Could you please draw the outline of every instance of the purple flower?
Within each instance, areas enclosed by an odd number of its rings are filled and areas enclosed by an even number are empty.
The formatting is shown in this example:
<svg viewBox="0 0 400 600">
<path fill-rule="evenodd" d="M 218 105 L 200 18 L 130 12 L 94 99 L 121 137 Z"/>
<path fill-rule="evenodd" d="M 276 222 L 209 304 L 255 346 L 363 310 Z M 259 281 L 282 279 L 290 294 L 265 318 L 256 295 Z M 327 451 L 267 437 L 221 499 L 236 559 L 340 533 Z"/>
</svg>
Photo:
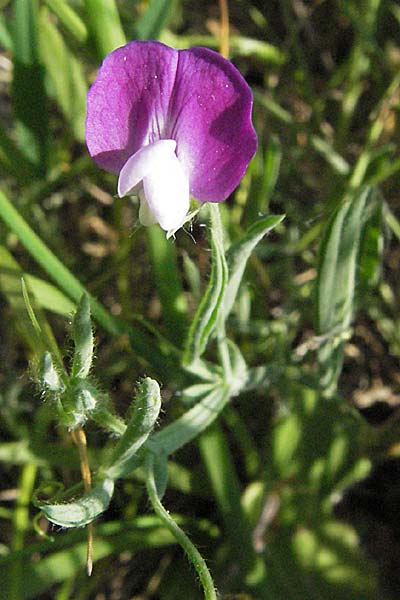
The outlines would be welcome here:
<svg viewBox="0 0 400 600">
<path fill-rule="evenodd" d="M 157 42 L 134 41 L 116 50 L 106 57 L 88 94 L 86 126 L 86 139 L 89 152 L 99 166 L 118 175 L 118 196 L 136 193 L 140 199 L 139 217 L 142 224 L 149 225 L 157 222 L 165 231 L 175 231 L 185 222 L 189 208 L 190 195 L 201 201 L 219 202 L 225 200 L 239 183 L 256 149 L 257 137 L 251 122 L 252 94 L 245 80 L 233 65 L 214 51 L 198 47 L 179 51 Z"/>
</svg>

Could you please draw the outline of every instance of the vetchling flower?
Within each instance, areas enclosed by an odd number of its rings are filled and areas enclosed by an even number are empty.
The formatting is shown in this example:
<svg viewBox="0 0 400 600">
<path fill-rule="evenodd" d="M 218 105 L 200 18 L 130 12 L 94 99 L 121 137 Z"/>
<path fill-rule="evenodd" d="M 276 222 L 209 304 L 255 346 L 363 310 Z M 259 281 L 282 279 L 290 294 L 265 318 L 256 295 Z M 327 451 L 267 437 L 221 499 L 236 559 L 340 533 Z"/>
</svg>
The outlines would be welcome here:
<svg viewBox="0 0 400 600">
<path fill-rule="evenodd" d="M 149 225 L 158 222 L 163 229 L 174 232 L 186 221 L 191 196 L 202 202 L 219 202 L 225 200 L 239 183 L 256 149 L 257 139 L 251 120 L 252 96 L 250 89 L 238 70 L 227 60 L 209 49 L 198 47 L 179 51 L 157 42 L 134 41 L 114 51 L 106 57 L 88 94 L 86 126 L 86 139 L 89 152 L 99 166 L 118 175 L 118 193 L 120 197 L 130 194 L 138 194 L 140 201 L 139 218 L 142 224 Z"/>
</svg>

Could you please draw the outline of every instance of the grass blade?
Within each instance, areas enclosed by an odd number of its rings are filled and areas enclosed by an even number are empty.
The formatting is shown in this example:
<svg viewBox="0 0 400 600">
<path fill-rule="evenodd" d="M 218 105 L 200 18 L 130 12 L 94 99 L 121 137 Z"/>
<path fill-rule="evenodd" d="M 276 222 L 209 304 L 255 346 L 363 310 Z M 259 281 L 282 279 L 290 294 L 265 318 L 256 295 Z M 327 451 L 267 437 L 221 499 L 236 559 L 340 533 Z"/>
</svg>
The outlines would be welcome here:
<svg viewBox="0 0 400 600">
<path fill-rule="evenodd" d="M 44 8 L 40 11 L 40 45 L 42 60 L 45 65 L 53 86 L 55 98 L 72 132 L 77 140 L 83 142 L 85 137 L 84 126 L 85 122 L 87 86 L 81 65 L 75 58 L 66 45 L 60 33 L 51 21 L 49 12 Z"/>
<path fill-rule="evenodd" d="M 117 7 L 114 0 L 85 0 L 85 7 L 90 34 L 94 42 L 100 60 L 113 50 L 125 44 L 126 40 L 122 27 Z"/>
<path fill-rule="evenodd" d="M 154 278 L 161 304 L 162 310 L 162 317 L 169 336 L 172 341 L 177 344 L 181 344 L 185 336 L 187 328 L 186 308 L 186 304 L 176 258 L 176 247 L 170 240 L 166 239 L 165 233 L 157 226 L 148 228 L 147 235 Z"/>
<path fill-rule="evenodd" d="M 67 31 L 79 42 L 81 43 L 85 42 L 88 36 L 87 27 L 81 18 L 65 0 L 45 0 L 45 2 L 49 8 L 58 18 Z"/>
<path fill-rule="evenodd" d="M 44 69 L 39 59 L 38 38 L 38 6 L 36 0 L 15 0 L 15 18 L 13 36 L 14 58 L 14 64 L 12 88 L 13 107 L 17 123 L 16 129 L 19 145 L 26 158 L 33 162 L 39 174 L 46 173 L 48 144 L 48 118 L 47 101 L 44 83 Z"/>
<path fill-rule="evenodd" d="M 138 38 L 144 40 L 158 39 L 163 28 L 166 27 L 176 8 L 176 0 L 152 0 L 145 12 L 136 23 L 135 27 L 135 31 Z"/>
</svg>

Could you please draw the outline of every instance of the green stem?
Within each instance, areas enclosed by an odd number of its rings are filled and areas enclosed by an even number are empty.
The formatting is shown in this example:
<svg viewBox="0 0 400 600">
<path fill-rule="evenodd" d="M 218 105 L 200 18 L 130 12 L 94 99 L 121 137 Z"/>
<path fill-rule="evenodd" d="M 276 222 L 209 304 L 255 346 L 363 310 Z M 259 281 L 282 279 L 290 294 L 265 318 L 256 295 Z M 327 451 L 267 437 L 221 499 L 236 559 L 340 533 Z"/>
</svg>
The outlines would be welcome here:
<svg viewBox="0 0 400 600">
<path fill-rule="evenodd" d="M 155 512 L 165 526 L 172 534 L 184 550 L 196 571 L 203 587 L 205 600 L 217 600 L 216 590 L 210 573 L 204 559 L 188 537 L 171 517 L 162 504 L 158 496 L 154 475 L 153 465 L 154 459 L 153 454 L 149 453 L 146 459 L 146 485 L 150 501 Z"/>
</svg>

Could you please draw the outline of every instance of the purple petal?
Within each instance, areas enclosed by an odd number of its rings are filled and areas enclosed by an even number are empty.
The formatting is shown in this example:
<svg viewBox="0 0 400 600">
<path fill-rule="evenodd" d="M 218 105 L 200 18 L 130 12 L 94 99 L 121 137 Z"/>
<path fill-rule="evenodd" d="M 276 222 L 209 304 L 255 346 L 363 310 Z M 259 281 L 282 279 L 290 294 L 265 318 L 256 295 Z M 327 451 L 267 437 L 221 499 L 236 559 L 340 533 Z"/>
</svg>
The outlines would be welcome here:
<svg viewBox="0 0 400 600">
<path fill-rule="evenodd" d="M 249 87 L 237 69 L 228 61 L 215 52 L 204 48 L 193 48 L 179 52 L 179 59 L 173 94 L 168 115 L 166 137 L 177 139 L 177 157 L 184 163 L 189 175 L 191 194 L 199 200 L 218 202 L 226 199 L 240 181 L 257 147 L 257 137 L 251 122 L 252 94 Z"/>
<path fill-rule="evenodd" d="M 178 59 L 178 51 L 157 42 L 146 42 L 134 41 L 116 50 L 105 58 L 94 83 L 88 92 L 86 126 L 86 142 L 91 155 L 99 166 L 112 172 L 118 173 L 129 158 L 143 146 L 166 136 L 161 134 L 165 129 L 165 119 L 173 87 Z"/>
</svg>

